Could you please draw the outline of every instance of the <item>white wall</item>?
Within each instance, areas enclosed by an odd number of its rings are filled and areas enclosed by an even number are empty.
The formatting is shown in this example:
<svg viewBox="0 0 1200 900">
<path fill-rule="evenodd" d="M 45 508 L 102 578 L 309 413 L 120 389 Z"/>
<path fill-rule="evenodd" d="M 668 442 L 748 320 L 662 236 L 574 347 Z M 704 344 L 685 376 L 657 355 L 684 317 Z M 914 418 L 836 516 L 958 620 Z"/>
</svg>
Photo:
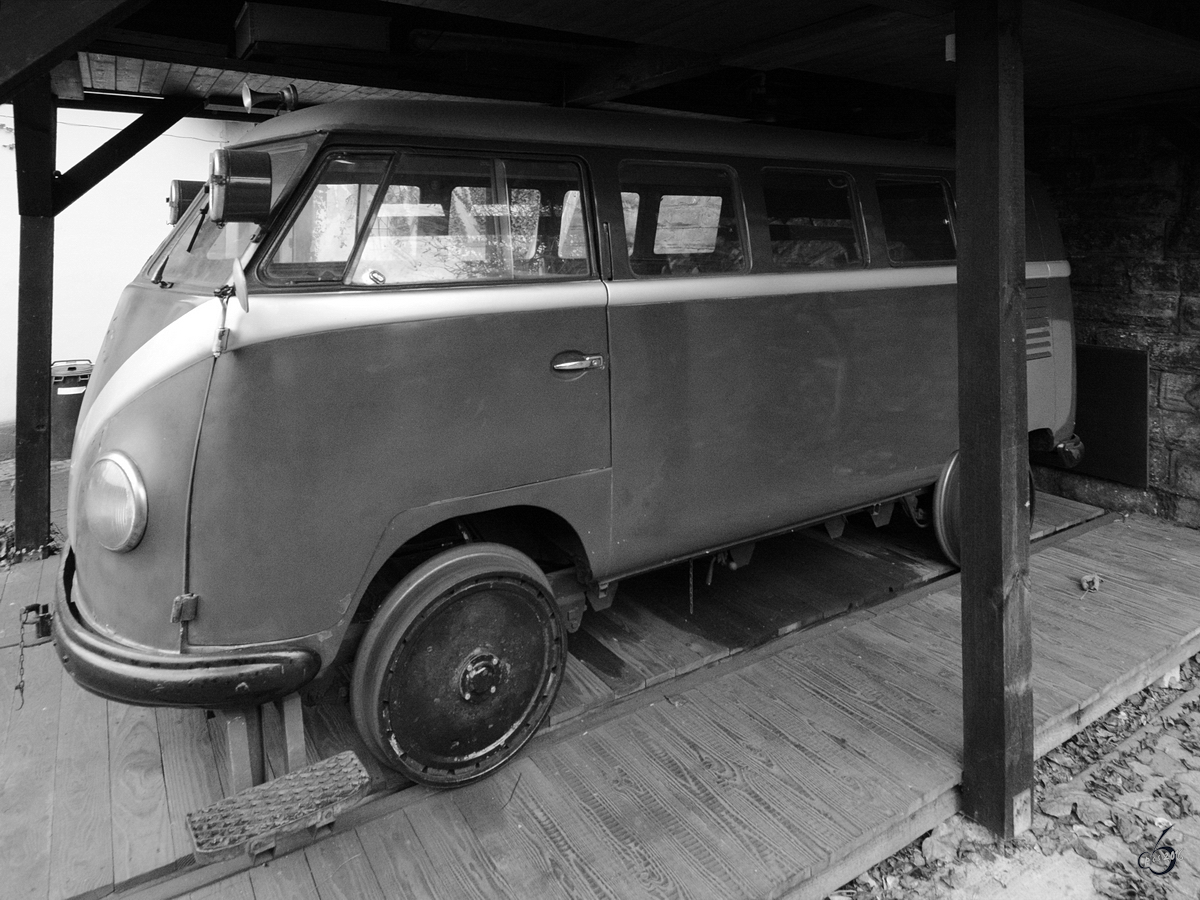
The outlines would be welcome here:
<svg viewBox="0 0 1200 900">
<path fill-rule="evenodd" d="M 171 180 L 178 178 L 200 180 L 207 176 L 209 151 L 243 134 L 248 125 L 187 118 L 175 126 L 56 217 L 52 359 L 95 359 L 120 293 L 168 231 L 166 198 Z M 16 418 L 16 345 L 19 226 L 16 190 L 12 106 L 0 106 L 0 424 Z M 56 170 L 66 171 L 134 119 L 134 115 L 65 109 L 58 112 Z"/>
</svg>

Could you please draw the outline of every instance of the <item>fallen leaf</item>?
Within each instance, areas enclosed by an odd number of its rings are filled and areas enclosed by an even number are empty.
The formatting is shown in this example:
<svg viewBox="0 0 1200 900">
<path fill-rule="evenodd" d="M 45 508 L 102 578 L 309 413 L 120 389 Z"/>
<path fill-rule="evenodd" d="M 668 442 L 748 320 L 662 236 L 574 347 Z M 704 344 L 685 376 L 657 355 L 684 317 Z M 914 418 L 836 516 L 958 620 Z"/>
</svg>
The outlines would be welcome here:
<svg viewBox="0 0 1200 900">
<path fill-rule="evenodd" d="M 1056 820 L 1038 811 L 1034 811 L 1031 830 L 1034 835 L 1041 835 L 1049 828 L 1054 826 Z"/>
<path fill-rule="evenodd" d="M 1131 844 L 1141 838 L 1143 830 L 1142 826 L 1138 820 L 1132 816 L 1127 815 L 1121 817 L 1118 823 L 1118 829 L 1121 837 L 1127 844 Z"/>
<path fill-rule="evenodd" d="M 1086 796 L 1077 801 L 1075 809 L 1076 815 L 1085 825 L 1092 826 L 1108 818 L 1111 812 L 1108 805 L 1091 796 Z"/>
<path fill-rule="evenodd" d="M 1066 796 L 1044 799 L 1039 803 L 1039 807 L 1045 815 L 1055 818 L 1062 818 L 1071 814 L 1075 805 L 1074 797 Z"/>
<path fill-rule="evenodd" d="M 1152 773 L 1159 776 L 1168 778 L 1180 773 L 1183 768 L 1182 764 L 1175 758 L 1163 752 L 1155 752 L 1153 756 L 1148 763 Z"/>
</svg>

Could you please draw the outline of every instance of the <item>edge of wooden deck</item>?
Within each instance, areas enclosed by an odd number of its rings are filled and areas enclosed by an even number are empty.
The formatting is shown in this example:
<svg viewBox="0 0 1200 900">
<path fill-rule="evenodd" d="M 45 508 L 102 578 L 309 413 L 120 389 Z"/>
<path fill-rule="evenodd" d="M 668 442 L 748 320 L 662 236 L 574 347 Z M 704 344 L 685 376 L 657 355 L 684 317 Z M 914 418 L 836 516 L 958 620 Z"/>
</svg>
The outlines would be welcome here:
<svg viewBox="0 0 1200 900">
<path fill-rule="evenodd" d="M 955 571 L 874 605 L 864 607 L 711 662 L 665 684 L 620 698 L 583 719 L 570 719 L 536 735 L 529 747 L 551 746 L 689 690 L 745 668 L 781 652 L 849 628 L 958 585 L 959 573 Z M 781 885 L 777 897 L 787 900 L 821 900 L 870 866 L 910 843 L 961 810 L 960 774 L 904 815 L 860 836 L 833 865 L 793 885 Z M 1123 699 L 1153 683 L 1184 660 L 1200 651 L 1200 626 L 1179 641 L 1067 709 L 1043 722 L 1035 731 L 1035 756 L 1039 758 L 1119 704 Z M 79 895 L 70 900 L 94 900 L 109 895 L 129 900 L 163 900 L 199 889 L 254 868 L 252 860 L 242 858 L 197 868 L 186 857 L 125 883 Z M 332 831 L 336 836 L 420 803 L 440 791 L 415 785 L 397 793 L 372 798 L 340 817 Z M 1119 515 L 1108 513 L 1041 537 L 1035 544 L 1035 552 L 1050 549 L 1120 519 Z"/>
</svg>

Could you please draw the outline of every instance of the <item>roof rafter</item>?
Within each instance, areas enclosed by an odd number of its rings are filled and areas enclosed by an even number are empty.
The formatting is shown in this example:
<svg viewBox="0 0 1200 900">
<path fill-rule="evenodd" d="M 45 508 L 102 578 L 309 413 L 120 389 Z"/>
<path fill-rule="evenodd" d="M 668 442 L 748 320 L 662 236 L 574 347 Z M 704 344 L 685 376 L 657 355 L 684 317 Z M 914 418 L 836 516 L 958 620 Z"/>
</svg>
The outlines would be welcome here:
<svg viewBox="0 0 1200 900">
<path fill-rule="evenodd" d="M 716 57 L 668 48 L 642 45 L 633 49 L 622 56 L 591 67 L 568 82 L 565 93 L 565 103 L 575 106 L 590 106 L 653 88 L 688 79 L 720 68 L 720 62 Z"/>
<path fill-rule="evenodd" d="M 492 79 L 483 84 L 466 78 L 450 64 L 439 67 L 437 61 L 416 63 L 403 54 L 386 54 L 259 42 L 256 53 L 246 58 L 232 58 L 217 45 L 196 42 L 180 43 L 134 32 L 114 30 L 94 41 L 87 47 L 88 53 L 190 66 L 220 72 L 279 77 L 317 82 L 436 94 L 455 94 L 496 99 L 529 99 L 529 87 L 513 79 L 503 82 Z M 553 95 L 540 98 L 545 102 L 556 102 L 559 98 L 557 89 Z"/>
<path fill-rule="evenodd" d="M 861 42 L 865 33 L 887 31 L 910 17 L 911 13 L 865 6 L 820 22 L 773 37 L 724 54 L 721 61 L 724 65 L 760 69 L 799 67 L 810 58 L 827 54 L 830 48 L 846 42 Z"/>
<path fill-rule="evenodd" d="M 55 67 L 82 47 L 105 27 L 124 18 L 146 4 L 149 0 L 57 0 L 53 4 L 34 0 L 8 0 L 0 6 L 0 102 L 10 100 L 23 86 L 39 76 L 48 75 Z"/>
</svg>

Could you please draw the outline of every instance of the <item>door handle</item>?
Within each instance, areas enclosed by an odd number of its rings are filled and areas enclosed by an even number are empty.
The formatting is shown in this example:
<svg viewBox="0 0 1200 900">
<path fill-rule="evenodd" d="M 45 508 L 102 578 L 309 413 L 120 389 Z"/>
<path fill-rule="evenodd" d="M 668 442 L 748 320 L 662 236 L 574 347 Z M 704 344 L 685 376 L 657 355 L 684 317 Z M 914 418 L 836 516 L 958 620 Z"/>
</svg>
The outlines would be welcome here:
<svg viewBox="0 0 1200 900">
<path fill-rule="evenodd" d="M 605 363 L 603 355 L 596 354 L 587 355 L 572 353 L 568 354 L 564 353 L 552 363 L 552 367 L 555 371 L 564 372 L 572 372 L 593 369 L 604 369 Z"/>
</svg>

